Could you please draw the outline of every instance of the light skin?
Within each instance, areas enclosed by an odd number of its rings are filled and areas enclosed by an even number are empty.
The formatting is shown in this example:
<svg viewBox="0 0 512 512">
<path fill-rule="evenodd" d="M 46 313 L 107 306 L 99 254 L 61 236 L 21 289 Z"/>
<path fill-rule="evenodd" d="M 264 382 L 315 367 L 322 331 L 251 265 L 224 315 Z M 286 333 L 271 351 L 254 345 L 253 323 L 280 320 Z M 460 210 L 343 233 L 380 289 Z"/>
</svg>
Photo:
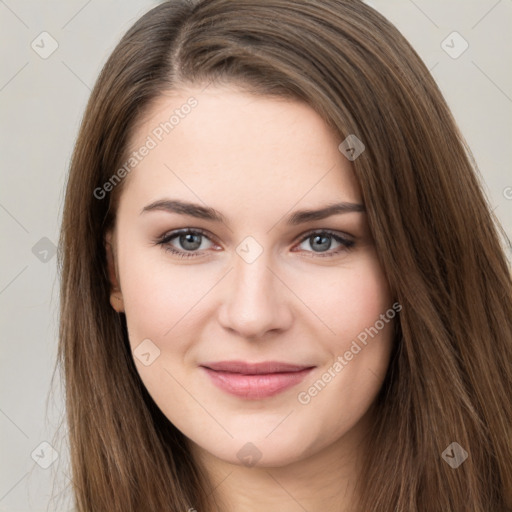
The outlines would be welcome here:
<svg viewBox="0 0 512 512">
<path fill-rule="evenodd" d="M 361 192 L 350 163 L 337 149 L 342 139 L 332 131 L 312 108 L 301 102 L 253 95 L 231 86 L 210 86 L 206 89 L 197 86 L 166 93 L 155 103 L 133 135 L 131 146 L 138 149 L 154 129 L 193 95 L 199 104 L 131 171 L 121 195 L 114 229 L 106 235 L 112 289 L 111 304 L 118 312 L 125 312 L 132 351 L 148 338 L 161 352 L 147 367 L 134 355 L 135 365 L 146 388 L 165 415 L 187 437 L 192 456 L 202 463 L 216 488 L 214 494 L 227 512 L 243 511 L 318 512 L 349 510 L 360 468 L 364 437 L 373 419 L 371 407 L 383 383 L 390 359 L 393 319 L 307 404 L 299 403 L 298 394 L 308 390 L 349 348 L 358 335 L 377 321 L 394 303 L 376 254 L 365 211 L 350 211 L 295 225 L 287 224 L 288 217 L 298 210 L 316 210 L 333 203 L 363 204 Z M 243 399 L 217 388 L 198 366 L 206 361 L 276 361 L 316 366 L 303 382 L 274 396 L 261 399 Z M 171 198 L 213 208 L 224 216 L 224 223 L 156 209 L 140 212 L 154 201 Z M 154 241 L 177 229 L 203 230 L 204 236 L 168 238 L 167 246 L 196 257 L 179 258 Z M 236 250 L 247 237 L 252 237 L 263 252 L 249 264 Z M 254 466 L 247 465 L 236 454 L 250 441 L 262 455 Z M 343 239 L 340 243 L 326 229 Z"/>
</svg>

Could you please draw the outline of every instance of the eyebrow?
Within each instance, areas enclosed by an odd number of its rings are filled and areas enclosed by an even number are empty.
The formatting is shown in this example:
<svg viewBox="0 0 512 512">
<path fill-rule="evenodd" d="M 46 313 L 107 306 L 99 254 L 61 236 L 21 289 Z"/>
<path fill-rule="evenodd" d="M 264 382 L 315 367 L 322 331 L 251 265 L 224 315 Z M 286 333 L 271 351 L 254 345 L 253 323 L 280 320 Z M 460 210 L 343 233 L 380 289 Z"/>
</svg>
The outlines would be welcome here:
<svg viewBox="0 0 512 512">
<path fill-rule="evenodd" d="M 212 208 L 189 202 L 179 200 L 167 199 L 160 199 L 146 206 L 141 210 L 140 214 L 153 211 L 163 211 L 185 215 L 216 222 L 228 224 L 225 217 L 218 211 Z M 289 225 L 297 225 L 308 222 L 324 219 L 333 215 L 355 212 L 366 212 L 365 206 L 357 203 L 342 202 L 327 205 L 321 208 L 315 210 L 309 209 L 299 210 L 287 217 L 286 223 Z"/>
</svg>

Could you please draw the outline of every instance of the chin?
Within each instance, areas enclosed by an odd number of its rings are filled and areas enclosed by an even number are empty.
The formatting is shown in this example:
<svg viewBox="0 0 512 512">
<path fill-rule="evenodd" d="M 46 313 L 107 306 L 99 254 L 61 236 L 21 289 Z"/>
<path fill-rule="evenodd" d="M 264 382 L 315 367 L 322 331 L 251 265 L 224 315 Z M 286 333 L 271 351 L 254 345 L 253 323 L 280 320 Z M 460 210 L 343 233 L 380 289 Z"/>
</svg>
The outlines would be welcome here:
<svg viewBox="0 0 512 512">
<path fill-rule="evenodd" d="M 280 434 L 272 433 L 268 438 L 266 433 L 247 431 L 239 434 L 232 431 L 235 439 L 223 439 L 222 442 L 200 439 L 194 441 L 202 450 L 227 463 L 243 467 L 282 467 L 298 461 L 307 456 L 305 449 L 307 445 L 304 441 L 304 436 L 291 436 L 283 430 Z"/>
</svg>

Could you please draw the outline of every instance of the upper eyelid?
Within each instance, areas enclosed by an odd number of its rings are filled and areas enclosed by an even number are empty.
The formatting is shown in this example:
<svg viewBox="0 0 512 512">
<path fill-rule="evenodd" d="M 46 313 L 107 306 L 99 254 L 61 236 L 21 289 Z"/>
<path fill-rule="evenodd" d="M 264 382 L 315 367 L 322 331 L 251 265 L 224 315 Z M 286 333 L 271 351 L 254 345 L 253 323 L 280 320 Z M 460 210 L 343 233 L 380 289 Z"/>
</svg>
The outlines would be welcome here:
<svg viewBox="0 0 512 512">
<path fill-rule="evenodd" d="M 207 231 L 200 228 L 179 228 L 181 229 L 172 230 L 165 233 L 157 239 L 161 241 L 168 239 L 172 239 L 182 234 L 193 233 L 197 233 L 202 235 L 208 238 L 212 241 L 216 241 L 216 237 Z"/>
<path fill-rule="evenodd" d="M 183 233 L 197 233 L 207 237 L 211 241 L 218 244 L 217 238 L 208 231 L 201 228 L 179 228 L 179 229 L 168 231 L 157 240 L 162 241 L 168 239 L 167 242 Z M 314 234 L 325 233 L 342 238 L 348 237 L 352 241 L 354 240 L 354 236 L 342 231 L 324 228 L 310 229 L 294 238 L 295 243 L 302 242 Z"/>
</svg>

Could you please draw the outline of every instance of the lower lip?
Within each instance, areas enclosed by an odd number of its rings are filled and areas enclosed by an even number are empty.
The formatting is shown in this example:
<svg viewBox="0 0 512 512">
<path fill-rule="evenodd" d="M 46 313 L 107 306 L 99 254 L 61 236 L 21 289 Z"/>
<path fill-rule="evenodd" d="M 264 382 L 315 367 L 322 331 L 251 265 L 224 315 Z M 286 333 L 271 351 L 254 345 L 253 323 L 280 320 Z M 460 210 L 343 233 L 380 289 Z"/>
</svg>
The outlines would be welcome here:
<svg viewBox="0 0 512 512">
<path fill-rule="evenodd" d="M 313 368 L 307 368 L 301 371 L 252 375 L 219 371 L 215 371 L 205 367 L 201 367 L 209 376 L 214 384 L 224 391 L 236 396 L 248 399 L 261 399 L 270 397 L 282 392 L 299 383 L 310 373 Z"/>
</svg>

